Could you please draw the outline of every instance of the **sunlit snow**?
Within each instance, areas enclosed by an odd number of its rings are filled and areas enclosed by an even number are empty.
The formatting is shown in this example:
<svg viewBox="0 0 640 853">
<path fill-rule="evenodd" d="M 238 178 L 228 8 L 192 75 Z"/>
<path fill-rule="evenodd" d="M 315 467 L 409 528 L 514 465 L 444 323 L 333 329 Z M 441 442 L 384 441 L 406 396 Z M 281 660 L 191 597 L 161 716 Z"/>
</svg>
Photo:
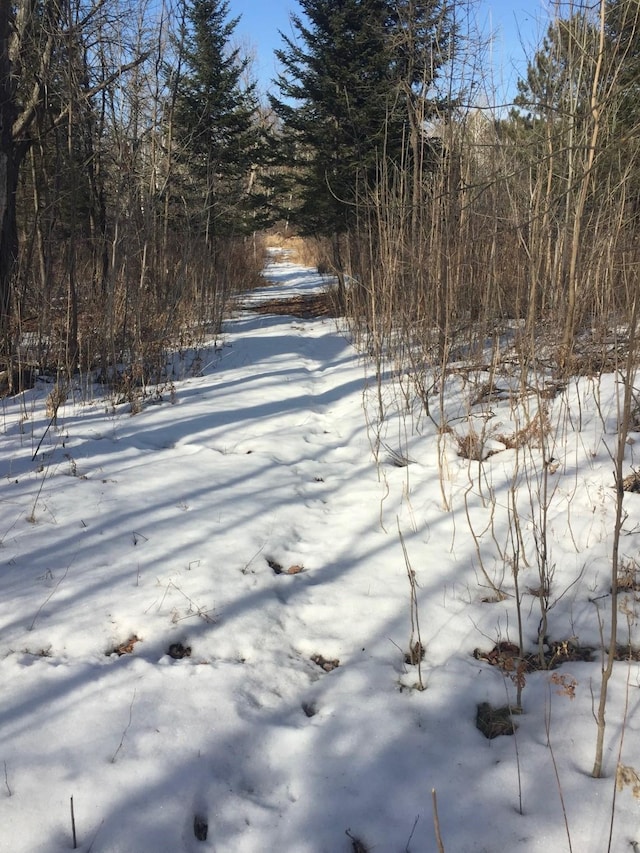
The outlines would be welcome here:
<svg viewBox="0 0 640 853">
<path fill-rule="evenodd" d="M 553 672 L 527 673 L 516 735 L 486 739 L 476 727 L 477 706 L 514 702 L 514 680 L 472 653 L 518 637 L 513 595 L 493 603 L 479 560 L 496 584 L 512 590 L 505 549 L 515 453 L 507 448 L 480 463 L 457 456 L 454 439 L 427 418 L 408 415 L 395 385 L 377 387 L 375 371 L 335 321 L 252 313 L 256 301 L 303 294 L 327 285 L 317 272 L 274 260 L 264 273 L 270 284 L 248 295 L 219 340 L 181 360 L 172 394 L 167 386 L 137 414 L 110 399 L 71 397 L 47 433 L 46 385 L 2 401 L 0 515 L 0 850 L 15 853 L 55 853 L 73 848 L 70 803 L 73 796 L 77 850 L 120 853 L 336 853 L 368 849 L 376 853 L 437 852 L 432 794 L 436 790 L 441 835 L 446 853 L 557 852 L 604 853 L 613 816 L 613 852 L 640 849 L 640 801 L 626 784 L 613 804 L 617 763 L 640 771 L 640 666 L 617 662 L 608 705 L 604 779 L 591 779 L 596 731 L 591 705 L 600 688 L 600 662 L 568 661 Z M 564 421 L 548 526 L 554 571 L 549 631 L 554 640 L 599 647 L 598 613 L 606 636 L 614 503 L 612 461 L 616 424 L 616 378 L 608 375 L 597 392 L 591 379 L 576 380 L 550 415 Z M 536 566 L 528 565 L 521 576 L 526 643 L 535 652 L 539 619 Z M 425 655 L 420 668 L 405 661 L 411 634 L 409 569 L 415 573 L 420 632 Z M 625 558 L 639 557 L 640 495 L 625 496 Z M 461 386 L 453 384 L 445 405 L 454 431 L 465 415 Z M 508 402 L 492 401 L 492 416 L 511 430 Z M 536 509 L 523 501 L 523 531 L 532 538 Z M 640 606 L 637 591 L 629 602 L 632 632 Z M 639 460 L 629 443 L 628 470 Z M 561 687 L 575 682 L 573 700 Z M 489 436 L 499 450 L 498 427 Z"/>
</svg>

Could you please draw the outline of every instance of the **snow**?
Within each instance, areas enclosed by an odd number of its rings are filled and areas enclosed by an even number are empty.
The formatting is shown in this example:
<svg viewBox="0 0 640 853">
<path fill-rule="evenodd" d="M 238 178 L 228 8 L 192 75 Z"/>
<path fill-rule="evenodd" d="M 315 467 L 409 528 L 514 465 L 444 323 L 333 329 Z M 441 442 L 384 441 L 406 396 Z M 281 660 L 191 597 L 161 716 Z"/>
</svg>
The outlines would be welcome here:
<svg viewBox="0 0 640 853">
<path fill-rule="evenodd" d="M 617 763 L 640 770 L 640 665 L 617 661 L 608 699 L 603 779 L 591 779 L 596 731 L 592 708 L 600 685 L 600 661 L 571 660 L 552 672 L 527 672 L 516 735 L 487 740 L 475 726 L 478 704 L 515 702 L 515 687 L 508 675 L 472 653 L 518 638 L 509 545 L 513 531 L 512 493 L 520 514 L 524 551 L 520 574 L 527 651 L 535 651 L 539 618 L 536 536 L 540 531 L 539 485 L 545 472 L 540 450 L 507 449 L 503 438 L 525 426 L 523 406 L 513 406 L 508 393 L 474 405 L 468 376 L 451 374 L 442 390 L 442 406 L 432 421 L 407 406 L 396 384 L 381 379 L 334 321 L 258 314 L 257 303 L 315 292 L 327 279 L 273 255 L 263 288 L 249 293 L 217 342 L 175 361 L 176 379 L 134 416 L 127 404 L 73 393 L 47 433 L 46 385 L 2 401 L 0 508 L 0 849 L 20 853 L 52 853 L 73 848 L 69 798 L 74 804 L 78 849 L 95 853 L 154 853 L 209 850 L 221 853 L 336 853 L 353 850 L 436 852 L 431 789 L 436 789 L 441 836 L 447 853 L 570 850 L 580 853 L 634 850 L 640 843 L 640 803 L 628 785 L 614 795 Z M 610 453 L 615 449 L 619 387 L 613 375 L 575 380 L 546 409 L 556 438 L 547 519 L 552 583 L 549 637 L 595 647 L 606 628 L 615 494 Z M 419 668 L 404 661 L 411 635 L 409 570 L 414 572 L 424 659 Z M 638 558 L 640 495 L 627 494 L 623 556 Z M 468 435 L 471 422 L 489 454 L 481 463 L 458 456 L 456 438 Z M 638 592 L 626 599 L 635 640 Z M 194 819 L 207 825 L 207 840 L 195 838 Z M 508 596 L 495 602 L 487 577 Z M 629 471 L 639 455 L 630 442 L 627 455 Z M 191 654 L 171 656 L 178 643 Z M 476 389 L 488 377 L 472 376 Z"/>
</svg>

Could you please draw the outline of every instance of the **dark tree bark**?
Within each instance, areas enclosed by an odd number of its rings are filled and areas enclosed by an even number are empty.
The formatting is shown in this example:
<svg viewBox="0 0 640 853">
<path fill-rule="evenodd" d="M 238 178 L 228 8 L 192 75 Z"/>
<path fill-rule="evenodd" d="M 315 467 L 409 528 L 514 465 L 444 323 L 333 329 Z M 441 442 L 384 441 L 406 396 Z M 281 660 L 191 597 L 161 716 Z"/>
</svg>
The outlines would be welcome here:
<svg viewBox="0 0 640 853">
<path fill-rule="evenodd" d="M 39 116 L 45 108 L 47 87 L 50 82 L 55 43 L 61 43 L 70 32 L 64 22 L 62 4 L 57 0 L 18 0 L 12 3 L 7 0 L 0 0 L 0 359 L 10 362 L 12 356 L 11 335 L 12 328 L 13 290 L 16 275 L 19 247 L 16 205 L 21 166 L 36 136 Z M 118 67 L 93 86 L 82 91 L 87 102 L 97 93 L 107 88 L 123 74 L 145 61 L 149 54 L 145 53 Z M 74 37 L 82 40 L 82 32 L 90 27 L 107 4 L 107 0 L 96 0 L 88 4 Z M 70 104 L 60 103 L 58 115 L 52 115 L 48 125 L 48 132 L 68 119 Z"/>
<path fill-rule="evenodd" d="M 16 213 L 16 195 L 21 158 L 24 156 L 23 146 L 17 145 L 12 134 L 17 113 L 10 53 L 11 17 L 9 3 L 1 2 L 0 7 L 0 351 L 8 352 L 10 325 L 12 279 L 17 258 L 18 244 Z"/>
<path fill-rule="evenodd" d="M 27 46 L 36 18 L 36 0 L 19 0 L 16 4 L 0 0 L 0 354 L 9 362 L 11 357 L 11 331 L 13 288 L 19 249 L 16 211 L 16 197 L 21 167 L 32 141 L 30 132 L 43 99 L 52 53 L 56 29 L 59 23 L 59 9 L 56 0 L 47 0 L 39 9 L 39 25 L 43 27 L 44 38 L 39 44 L 37 67 L 33 67 L 34 57 L 27 57 Z M 29 68 L 28 80 L 23 73 L 27 64 Z"/>
</svg>

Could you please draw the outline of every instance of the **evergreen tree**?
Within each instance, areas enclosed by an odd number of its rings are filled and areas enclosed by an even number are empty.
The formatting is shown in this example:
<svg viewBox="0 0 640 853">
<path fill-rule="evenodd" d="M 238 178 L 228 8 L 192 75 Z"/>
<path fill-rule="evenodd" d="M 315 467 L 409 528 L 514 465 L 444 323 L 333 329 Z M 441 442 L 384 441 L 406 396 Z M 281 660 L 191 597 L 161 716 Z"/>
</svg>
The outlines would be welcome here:
<svg viewBox="0 0 640 853">
<path fill-rule="evenodd" d="M 526 112 L 530 121 L 534 122 L 539 119 L 560 122 L 570 118 L 575 122 L 589 114 L 593 74 L 597 57 L 598 34 L 593 24 L 588 21 L 583 13 L 577 13 L 568 19 L 558 18 L 551 23 L 541 46 L 528 66 L 526 77 L 517 81 L 518 94 L 514 102 L 521 110 Z"/>
<path fill-rule="evenodd" d="M 581 11 L 568 18 L 556 18 L 550 25 L 540 47 L 528 65 L 526 76 L 517 82 L 518 94 L 514 100 L 516 107 L 512 112 L 511 137 L 517 145 L 517 155 L 523 169 L 545 184 L 547 213 L 545 218 L 548 225 L 556 221 L 560 230 L 564 229 L 566 216 L 579 185 L 577 176 L 583 173 L 585 155 L 588 151 L 593 117 L 591 107 L 598 49 L 598 32 L 593 22 Z"/>
<path fill-rule="evenodd" d="M 285 47 L 275 52 L 283 69 L 277 80 L 282 97 L 271 99 L 273 108 L 282 121 L 288 144 L 286 159 L 298 167 L 299 199 L 296 221 L 305 233 L 332 235 L 348 232 L 353 226 L 362 194 L 375 188 L 383 160 L 406 164 L 411 134 L 423 133 L 436 78 L 448 57 L 453 34 L 448 5 L 442 0 L 299 0 L 304 15 L 291 15 L 295 36 L 282 36 Z"/>
<path fill-rule="evenodd" d="M 606 28 L 608 40 L 608 52 L 613 69 L 617 75 L 616 85 L 620 102 L 617 117 L 616 133 L 623 134 L 634 132 L 640 122 L 640 4 L 635 0 L 609 0 L 606 12 Z"/>
<path fill-rule="evenodd" d="M 105 92 L 123 75 L 144 62 L 146 55 L 132 53 L 128 61 L 116 63 L 112 68 L 106 60 L 107 22 L 112 13 L 108 3 L 62 3 L 57 0 L 0 0 L 0 360 L 10 366 L 15 357 L 16 324 L 30 290 L 28 275 L 32 249 L 28 248 L 24 264 L 20 256 L 27 225 L 33 225 L 25 220 L 24 190 L 30 179 L 24 177 L 26 156 L 35 150 L 33 172 L 38 172 L 38 160 L 47 159 L 54 177 L 46 191 L 58 190 L 65 179 L 69 178 L 68 196 L 74 203 L 54 211 L 48 205 L 46 215 L 53 219 L 71 214 L 78 221 L 92 212 L 86 179 L 81 192 L 70 169 L 63 174 L 51 163 L 52 153 L 62 159 L 61 146 L 65 144 L 64 159 L 65 170 L 71 165 L 86 177 L 94 165 L 88 139 L 77 139 L 77 123 L 83 122 L 82 133 L 90 137 L 91 129 L 86 124 L 92 120 L 91 99 L 101 92 Z M 35 203 L 37 227 L 42 230 L 39 203 Z M 121 8 L 123 17 L 129 12 L 125 3 Z M 74 193 L 84 198 L 76 202 Z"/>
<path fill-rule="evenodd" d="M 609 158 L 612 172 L 618 172 L 618 183 L 625 188 L 630 215 L 629 220 L 634 241 L 640 219 L 640 147 L 639 140 L 640 118 L 640 3 L 636 0 L 608 0 L 606 11 L 607 58 L 607 77 L 610 85 L 609 99 L 612 104 L 609 132 L 614 144 Z"/>
<path fill-rule="evenodd" d="M 179 184 L 180 200 L 189 212 L 190 226 L 204 237 L 209 247 L 213 249 L 217 237 L 241 233 L 255 227 L 250 200 L 251 172 L 259 157 L 260 135 L 256 120 L 258 106 L 253 83 L 243 84 L 249 61 L 241 57 L 239 49 L 230 49 L 230 41 L 239 19 L 228 19 L 228 0 L 191 0 L 186 12 L 187 31 L 182 34 L 181 72 L 176 84 L 176 100 L 173 121 L 181 176 Z"/>
</svg>

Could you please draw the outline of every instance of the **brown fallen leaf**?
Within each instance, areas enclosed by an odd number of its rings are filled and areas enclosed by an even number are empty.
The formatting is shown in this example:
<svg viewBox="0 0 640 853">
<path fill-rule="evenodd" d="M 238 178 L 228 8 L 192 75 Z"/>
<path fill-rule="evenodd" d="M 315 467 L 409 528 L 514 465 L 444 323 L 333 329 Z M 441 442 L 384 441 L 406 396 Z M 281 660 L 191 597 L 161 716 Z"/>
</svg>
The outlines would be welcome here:
<svg viewBox="0 0 640 853">
<path fill-rule="evenodd" d="M 141 641 L 137 635 L 133 634 L 125 641 L 116 646 L 107 653 L 108 655 L 115 654 L 121 656 L 132 653 L 135 644 Z"/>
</svg>

